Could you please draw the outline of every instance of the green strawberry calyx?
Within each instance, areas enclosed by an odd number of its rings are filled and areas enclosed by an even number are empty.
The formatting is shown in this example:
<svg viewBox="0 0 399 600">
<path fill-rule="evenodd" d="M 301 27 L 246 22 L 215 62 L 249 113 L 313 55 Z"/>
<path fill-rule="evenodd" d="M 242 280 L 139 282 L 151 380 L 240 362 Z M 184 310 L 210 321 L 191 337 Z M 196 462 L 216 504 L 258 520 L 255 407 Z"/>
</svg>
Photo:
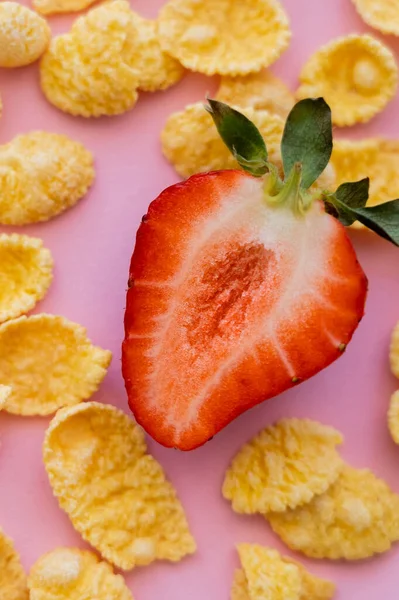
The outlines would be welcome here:
<svg viewBox="0 0 399 600">
<path fill-rule="evenodd" d="M 341 184 L 335 192 L 327 191 L 312 192 L 310 188 L 325 169 L 330 159 L 333 147 L 331 110 L 323 98 L 308 98 L 300 101 L 293 107 L 286 120 L 281 145 L 281 154 L 284 174 L 282 178 L 277 167 L 270 162 L 265 141 L 256 126 L 243 114 L 224 103 L 209 98 L 205 108 L 212 117 L 222 139 L 233 155 L 242 169 L 257 177 L 269 174 L 265 181 L 265 198 L 269 204 L 289 206 L 297 216 L 304 215 L 316 199 L 323 201 L 327 212 L 335 217 L 345 225 L 350 226 L 357 220 L 394 245 L 399 246 L 399 198 L 377 206 L 366 207 L 369 194 L 369 179 Z"/>
</svg>

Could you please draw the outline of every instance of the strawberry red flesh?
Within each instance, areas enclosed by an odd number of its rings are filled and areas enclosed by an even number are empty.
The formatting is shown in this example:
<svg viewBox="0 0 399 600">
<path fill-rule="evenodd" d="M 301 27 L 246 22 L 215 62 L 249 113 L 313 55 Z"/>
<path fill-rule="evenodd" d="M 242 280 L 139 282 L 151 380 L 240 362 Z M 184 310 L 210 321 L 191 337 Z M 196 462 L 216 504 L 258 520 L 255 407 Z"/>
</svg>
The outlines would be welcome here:
<svg viewBox="0 0 399 600">
<path fill-rule="evenodd" d="M 130 269 L 131 286 L 128 290 L 123 351 L 123 370 L 130 406 L 137 420 L 153 438 L 165 446 L 190 450 L 203 444 L 242 412 L 312 376 L 338 358 L 350 340 L 364 312 L 367 282 L 344 227 L 316 201 L 304 215 L 297 216 L 288 206 L 275 206 L 265 203 L 264 182 L 241 171 L 222 171 L 195 176 L 164 191 L 151 205 L 139 229 Z"/>
</svg>

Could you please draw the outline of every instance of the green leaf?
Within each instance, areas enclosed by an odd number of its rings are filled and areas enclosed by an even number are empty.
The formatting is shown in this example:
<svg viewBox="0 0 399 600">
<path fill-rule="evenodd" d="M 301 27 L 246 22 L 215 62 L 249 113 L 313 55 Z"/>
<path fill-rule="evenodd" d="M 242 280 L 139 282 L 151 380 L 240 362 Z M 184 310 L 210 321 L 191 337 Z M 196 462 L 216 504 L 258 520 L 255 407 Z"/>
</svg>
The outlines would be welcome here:
<svg viewBox="0 0 399 600">
<path fill-rule="evenodd" d="M 221 102 L 212 99 L 208 99 L 209 105 L 205 105 L 205 109 L 211 114 L 220 135 L 222 139 L 241 167 L 250 173 L 255 176 L 261 176 L 269 171 L 268 164 L 268 155 L 265 141 L 256 126 L 246 117 L 240 112 Z"/>
<path fill-rule="evenodd" d="M 298 102 L 291 111 L 286 122 L 281 147 L 284 170 L 286 177 L 290 173 L 294 164 L 298 162 L 302 163 L 302 186 L 305 190 L 313 184 L 325 169 L 331 156 L 332 148 L 332 131 L 331 112 L 329 107 L 322 97 L 317 99 L 305 99 Z"/>
<path fill-rule="evenodd" d="M 340 201 L 353 208 L 360 208 L 366 205 L 369 195 L 369 178 L 365 178 L 359 181 L 341 184 L 336 191 L 335 194 Z"/>
</svg>

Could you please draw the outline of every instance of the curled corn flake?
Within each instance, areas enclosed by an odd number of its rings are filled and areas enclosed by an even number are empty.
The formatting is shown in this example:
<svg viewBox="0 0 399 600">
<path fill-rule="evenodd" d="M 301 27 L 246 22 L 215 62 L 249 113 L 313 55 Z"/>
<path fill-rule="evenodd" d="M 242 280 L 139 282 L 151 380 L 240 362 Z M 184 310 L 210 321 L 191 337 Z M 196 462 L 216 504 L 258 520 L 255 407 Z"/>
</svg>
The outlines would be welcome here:
<svg viewBox="0 0 399 600">
<path fill-rule="evenodd" d="M 335 447 L 343 442 L 341 434 L 337 430 L 306 419 L 285 419 L 263 430 L 239 451 L 226 474 L 223 486 L 223 494 L 225 498 L 232 501 L 233 510 L 240 513 L 265 513 L 271 511 L 285 511 L 288 507 L 293 508 L 310 501 L 314 495 L 323 493 L 337 478 L 344 464 Z"/>
<path fill-rule="evenodd" d="M 397 391 L 392 395 L 388 412 L 388 424 L 389 430 L 393 439 L 395 443 L 399 444 L 399 391 Z"/>
<path fill-rule="evenodd" d="M 355 34 L 336 39 L 324 46 L 313 55 L 304 66 L 300 75 L 301 84 L 297 92 L 298 98 L 323 96 L 331 108 L 333 122 L 340 126 L 347 126 L 359 122 L 366 122 L 386 107 L 387 103 L 395 96 L 398 80 L 398 69 L 394 56 L 389 48 L 376 39 L 369 35 L 360 35 Z"/>
<path fill-rule="evenodd" d="M 95 8 L 76 20 L 70 32 L 53 39 L 41 62 L 41 83 L 42 89 L 49 102 L 65 112 L 86 117 L 97 117 L 101 115 L 117 115 L 132 109 L 138 98 L 137 88 L 139 83 L 139 73 L 136 67 L 138 37 L 137 30 L 129 3 L 124 0 L 114 0 Z"/>
<path fill-rule="evenodd" d="M 386 34 L 399 35 L 399 4 L 394 0 L 352 0 L 359 14 L 368 25 Z"/>
<path fill-rule="evenodd" d="M 83 10 L 87 8 L 97 0 L 33 0 L 33 6 L 36 11 L 44 15 L 48 15 L 66 13 L 78 12 Z"/>
<path fill-rule="evenodd" d="M 196 103 L 187 106 L 184 110 L 170 115 L 161 134 L 162 149 L 165 156 L 174 166 L 179 175 L 187 177 L 199 172 L 205 172 L 213 170 L 230 169 L 238 168 L 238 164 L 219 136 L 211 116 L 206 112 L 202 103 Z M 277 115 L 264 111 L 257 111 L 249 107 L 240 111 L 251 119 L 259 129 L 265 140 L 268 148 L 270 160 L 277 163 L 280 158 L 280 144 L 284 126 L 284 121 Z"/>
<path fill-rule="evenodd" d="M 159 13 L 159 29 L 162 47 L 166 52 L 180 61 L 186 68 L 210 75 L 218 73 L 224 75 L 243 75 L 257 71 L 272 64 L 288 46 L 291 35 L 287 16 L 278 0 L 220 0 L 216 3 L 212 0 L 169 0 Z"/>
<path fill-rule="evenodd" d="M 58 411 L 45 436 L 44 451 L 44 461 L 53 491 L 61 507 L 69 516 L 76 530 L 109 561 L 119 568 L 127 570 L 139 565 L 146 565 L 157 559 L 176 561 L 195 551 L 195 543 L 190 533 L 184 512 L 173 487 L 166 479 L 161 467 L 151 456 L 147 455 L 143 432 L 124 413 L 112 406 L 93 402 Z"/>
<path fill-rule="evenodd" d="M 399 379 L 399 321 L 394 328 L 392 333 L 390 347 L 390 351 L 389 355 L 391 370 L 394 375 Z"/>
<path fill-rule="evenodd" d="M 59 316 L 40 314 L 9 321 L 0 326 L 0 381 L 13 389 L 4 406 L 4 410 L 10 413 L 28 416 L 33 415 L 46 415 L 54 413 L 60 407 L 73 405 L 87 399 L 97 390 L 105 375 L 111 360 L 111 352 L 92 345 L 84 328 Z"/>
<path fill-rule="evenodd" d="M 369 199 L 366 206 L 374 206 L 388 201 L 399 196 L 399 175 L 397 167 L 399 156 L 399 142 L 382 138 L 369 138 L 361 140 L 336 140 L 334 144 L 331 161 L 337 177 L 336 185 L 349 181 L 357 181 L 366 177 L 370 179 Z M 355 228 L 365 228 L 362 224 L 355 222 Z"/>
<path fill-rule="evenodd" d="M 28 591 L 26 581 L 26 576 L 18 554 L 11 539 L 4 534 L 0 527 L 0 600 L 28 600 Z"/>
<path fill-rule="evenodd" d="M 39 558 L 31 569 L 28 580 L 28 586 L 30 594 L 30 600 L 86 600 L 90 598 L 97 600 L 133 600 L 132 594 L 127 587 L 122 576 L 115 574 L 111 566 L 105 562 L 99 560 L 96 555 L 91 552 L 72 548 L 59 548 Z"/>
<path fill-rule="evenodd" d="M 315 577 L 310 573 L 299 563 L 289 558 L 280 556 L 276 550 L 262 547 L 258 545 L 240 544 L 238 548 L 243 569 L 236 571 L 232 591 L 232 600 L 284 600 L 291 598 L 297 600 L 330 600 L 335 592 L 335 586 L 332 582 Z"/>
<path fill-rule="evenodd" d="M 0 234 L 0 323 L 30 311 L 47 291 L 52 280 L 53 259 L 49 250 L 43 247 L 42 240 L 27 236 L 15 234 Z"/>
<path fill-rule="evenodd" d="M 48 220 L 76 204 L 87 192 L 94 179 L 93 158 L 91 153 L 81 144 L 63 135 L 37 131 L 18 136 L 8 143 L 0 147 L 0 223 L 8 225 L 21 225 Z"/>
<path fill-rule="evenodd" d="M 5 1 L 0 3 L 0 67 L 6 67 L 10 68 L 24 66 L 36 61 L 43 53 L 46 49 L 50 41 L 51 35 L 50 29 L 46 21 L 36 13 L 16 2 Z"/>
<path fill-rule="evenodd" d="M 399 496 L 394 494 L 385 483 L 368 470 L 358 470 L 346 466 L 338 479 L 324 494 L 317 496 L 307 505 L 281 513 L 269 513 L 267 517 L 273 529 L 290 548 L 301 552 L 310 557 L 321 558 L 354 560 L 363 559 L 388 550 L 393 542 L 399 540 Z"/>
<path fill-rule="evenodd" d="M 258 110 L 265 110 L 285 118 L 295 103 L 294 95 L 280 79 L 267 70 L 264 70 L 260 72 L 241 77 L 223 77 L 216 95 L 216 99 L 225 103 L 238 105 L 244 107 L 251 107 Z"/>
<path fill-rule="evenodd" d="M 135 64 L 136 69 L 139 71 L 139 79 L 138 86 L 140 90 L 151 92 L 159 90 L 163 90 L 175 84 L 182 78 L 185 73 L 185 69 L 176 59 L 162 51 L 159 39 L 157 22 L 146 19 L 133 12 L 132 14 L 136 25 L 138 38 L 136 51 L 137 57 Z"/>
</svg>

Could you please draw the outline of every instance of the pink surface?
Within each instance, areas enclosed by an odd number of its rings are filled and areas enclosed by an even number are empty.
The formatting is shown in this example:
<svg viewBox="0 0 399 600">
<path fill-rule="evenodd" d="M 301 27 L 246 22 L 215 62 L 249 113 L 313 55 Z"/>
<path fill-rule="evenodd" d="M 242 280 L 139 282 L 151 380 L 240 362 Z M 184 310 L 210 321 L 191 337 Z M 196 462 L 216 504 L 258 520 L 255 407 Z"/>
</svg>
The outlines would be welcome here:
<svg viewBox="0 0 399 600">
<path fill-rule="evenodd" d="M 220 494 L 222 476 L 234 452 L 260 428 L 283 416 L 311 417 L 339 428 L 346 436 L 342 455 L 356 467 L 370 466 L 399 493 L 398 462 L 399 450 L 390 439 L 386 425 L 386 412 L 390 394 L 399 385 L 390 374 L 387 357 L 390 332 L 399 317 L 398 249 L 366 233 L 352 235 L 360 260 L 371 282 L 366 316 L 345 355 L 331 367 L 297 388 L 245 414 L 204 447 L 187 455 L 162 448 L 152 441 L 149 446 L 179 491 L 198 544 L 198 553 L 178 565 L 158 564 L 132 572 L 126 578 L 137 600 L 227 600 L 234 568 L 238 565 L 234 544 L 242 541 L 257 542 L 284 550 L 263 519 L 235 516 Z M 168 114 L 214 91 L 217 81 L 193 74 L 164 94 L 143 95 L 134 111 L 118 118 L 90 120 L 69 117 L 47 104 L 39 90 L 37 64 L 29 68 L 0 73 L 0 89 L 4 103 L 4 115 L 0 124 L 0 143 L 5 143 L 15 135 L 37 129 L 66 133 L 84 143 L 96 154 L 97 180 L 91 192 L 77 207 L 50 223 L 26 228 L 22 231 L 42 237 L 54 253 L 56 264 L 55 281 L 47 297 L 36 310 L 59 313 L 86 326 L 94 342 L 114 351 L 114 359 L 108 375 L 96 399 L 126 408 L 126 399 L 120 371 L 120 348 L 128 269 L 136 228 L 150 201 L 165 187 L 178 179 L 160 154 L 159 133 Z M 0 525 L 13 537 L 27 569 L 43 553 L 61 545 L 83 545 L 53 498 L 41 460 L 41 445 L 47 419 L 26 419 L 0 415 Z M 310 53 L 335 36 L 367 30 L 348 0 L 283 0 L 294 27 L 292 46 L 272 69 L 294 87 L 299 69 Z M 316 574 L 333 578 L 338 586 L 337 600 L 393 598 L 399 586 L 399 545 L 384 556 L 357 564 L 337 564 L 303 560 Z M 345 131 L 346 136 L 386 135 L 399 137 L 398 98 L 368 125 Z M 155 16 L 163 0 L 134 0 L 133 7 L 147 16 Z M 51 18 L 54 33 L 67 30 L 74 17 Z M 385 37 L 386 43 L 399 53 L 399 42 Z"/>
</svg>

